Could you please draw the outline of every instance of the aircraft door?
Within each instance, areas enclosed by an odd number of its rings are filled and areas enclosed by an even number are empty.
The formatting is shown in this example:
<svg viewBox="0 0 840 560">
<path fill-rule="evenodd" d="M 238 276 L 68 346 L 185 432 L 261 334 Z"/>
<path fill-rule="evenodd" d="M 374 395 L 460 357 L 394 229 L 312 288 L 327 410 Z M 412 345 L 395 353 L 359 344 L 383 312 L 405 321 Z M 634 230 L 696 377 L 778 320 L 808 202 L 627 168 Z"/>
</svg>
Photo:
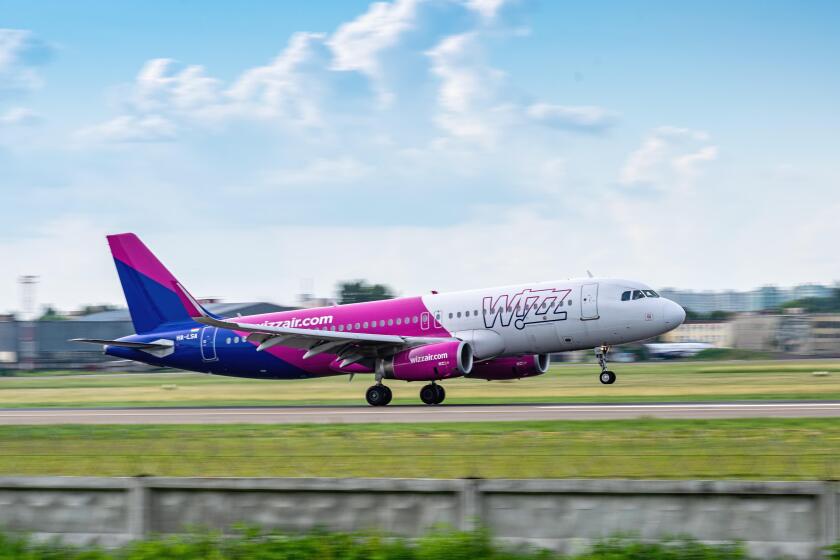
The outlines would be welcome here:
<svg viewBox="0 0 840 560">
<path fill-rule="evenodd" d="M 202 328 L 200 342 L 201 355 L 203 361 L 208 362 L 217 361 L 218 359 L 216 351 L 216 343 L 217 327 L 206 326 Z"/>
<path fill-rule="evenodd" d="M 599 318 L 597 302 L 598 294 L 598 283 L 588 283 L 581 286 L 581 295 L 580 299 L 581 305 L 581 320 L 593 320 Z"/>
</svg>

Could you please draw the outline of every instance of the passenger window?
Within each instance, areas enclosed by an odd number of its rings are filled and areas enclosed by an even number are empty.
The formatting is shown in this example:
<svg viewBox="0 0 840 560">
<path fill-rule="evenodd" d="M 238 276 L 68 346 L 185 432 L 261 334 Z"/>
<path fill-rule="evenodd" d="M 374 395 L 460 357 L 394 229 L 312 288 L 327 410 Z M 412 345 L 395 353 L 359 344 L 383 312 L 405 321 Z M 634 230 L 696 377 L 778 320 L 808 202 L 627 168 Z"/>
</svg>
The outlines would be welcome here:
<svg viewBox="0 0 840 560">
<path fill-rule="evenodd" d="M 381 327 L 385 326 L 386 323 L 385 320 L 380 320 L 379 322 L 379 326 Z"/>
<path fill-rule="evenodd" d="M 476 318 L 479 314 L 478 310 L 474 310 L 474 316 L 476 316 Z"/>
<path fill-rule="evenodd" d="M 344 331 L 344 325 L 339 325 L 338 328 L 339 331 Z"/>
<path fill-rule="evenodd" d="M 402 321 L 403 320 L 399 317 L 397 318 L 396 319 L 396 323 L 397 325 L 401 325 Z"/>
<path fill-rule="evenodd" d="M 572 305 L 572 301 L 570 298 L 567 302 L 567 305 L 570 306 Z"/>
<path fill-rule="evenodd" d="M 628 290 L 628 291 L 623 292 L 621 296 L 621 301 L 626 301 L 630 300 L 631 295 L 631 291 Z"/>
<path fill-rule="evenodd" d="M 368 322 L 364 322 L 363 325 L 364 328 L 367 329 L 369 325 L 369 323 Z"/>
<path fill-rule="evenodd" d="M 389 326 L 393 326 L 393 319 L 388 319 L 387 324 Z"/>
<path fill-rule="evenodd" d="M 360 323 L 355 323 L 355 329 L 358 330 L 362 327 L 361 326 Z"/>
<path fill-rule="evenodd" d="M 457 318 L 461 318 L 461 312 L 459 312 L 461 311 L 457 312 Z"/>
<path fill-rule="evenodd" d="M 645 297 L 643 292 L 640 290 L 634 290 L 633 293 L 633 300 L 641 299 Z"/>
<path fill-rule="evenodd" d="M 450 312 L 449 314 L 449 318 L 452 319 L 453 317 L 453 313 Z"/>
<path fill-rule="evenodd" d="M 413 316 L 412 319 L 412 323 L 416 324 L 417 322 L 418 324 L 418 316 Z"/>
<path fill-rule="evenodd" d="M 409 324 L 410 322 L 410 317 L 405 317 L 404 320 L 404 324 Z"/>
</svg>

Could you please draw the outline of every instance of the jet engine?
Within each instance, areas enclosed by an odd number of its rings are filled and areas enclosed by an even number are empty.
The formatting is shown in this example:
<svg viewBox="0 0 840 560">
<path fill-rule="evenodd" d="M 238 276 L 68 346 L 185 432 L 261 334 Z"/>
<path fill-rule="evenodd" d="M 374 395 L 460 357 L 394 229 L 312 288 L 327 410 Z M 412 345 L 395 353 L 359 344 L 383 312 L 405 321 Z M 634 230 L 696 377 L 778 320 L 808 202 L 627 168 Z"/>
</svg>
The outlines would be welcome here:
<svg viewBox="0 0 840 560">
<path fill-rule="evenodd" d="M 456 340 L 425 345 L 398 352 L 393 357 L 382 360 L 385 377 L 408 381 L 431 381 L 462 376 L 470 373 L 473 366 L 473 352 L 470 344 L 463 341 Z"/>
<path fill-rule="evenodd" d="M 549 366 L 550 358 L 548 354 L 538 354 L 534 355 L 528 355 L 496 358 L 474 364 L 472 370 L 465 376 L 472 378 L 491 380 L 509 380 L 540 375 L 546 372 Z"/>
</svg>

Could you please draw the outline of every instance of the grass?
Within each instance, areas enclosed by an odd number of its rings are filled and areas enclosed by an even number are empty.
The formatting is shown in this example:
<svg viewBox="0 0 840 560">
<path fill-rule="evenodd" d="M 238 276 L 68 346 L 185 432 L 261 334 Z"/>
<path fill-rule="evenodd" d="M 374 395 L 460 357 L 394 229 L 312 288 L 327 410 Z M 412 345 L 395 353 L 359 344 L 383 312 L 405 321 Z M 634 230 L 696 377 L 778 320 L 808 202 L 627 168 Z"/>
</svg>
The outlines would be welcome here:
<svg viewBox="0 0 840 560">
<path fill-rule="evenodd" d="M 211 559 L 216 560 L 256 558 L 264 560 L 344 560 L 376 559 L 381 560 L 559 560 L 564 559 L 573 560 L 676 560 L 690 558 L 696 560 L 746 560 L 748 556 L 743 545 L 737 543 L 705 544 L 689 539 L 675 539 L 652 543 L 624 538 L 608 539 L 597 543 L 586 553 L 570 556 L 529 548 L 505 549 L 493 543 L 486 531 L 466 532 L 439 530 L 415 540 L 371 534 L 353 534 L 321 532 L 293 535 L 245 530 L 232 537 L 210 534 L 151 539 L 130 544 L 118 550 L 85 549 L 62 546 L 55 543 L 37 544 L 25 539 L 0 535 L 0 558 L 31 560 L 88 560 Z"/>
<path fill-rule="evenodd" d="M 812 399 L 840 399 L 840 361 L 686 362 L 667 362 L 612 365 L 618 376 L 617 384 L 602 386 L 597 379 L 598 367 L 593 364 L 561 364 L 553 366 L 547 374 L 534 378 L 508 382 L 489 382 L 467 379 L 445 381 L 447 403 L 612 402 Z M 217 406 L 316 404 L 363 404 L 365 390 L 372 382 L 371 376 L 357 376 L 350 384 L 346 376 L 307 380 L 278 381 L 241 379 L 179 372 L 153 374 L 99 375 L 0 378 L 0 408 L 28 407 L 125 406 Z M 417 403 L 420 383 L 388 381 L 394 393 L 394 404 Z M 828 372 L 817 377 L 813 372 Z"/>
<path fill-rule="evenodd" d="M 165 476 L 272 476 L 489 478 L 596 477 L 617 478 L 840 479 L 840 418 L 813 419 L 664 420 L 504 422 L 402 425 L 291 425 L 137 426 L 0 426 L 0 474 L 9 475 L 133 476 L 143 474 Z"/>
</svg>

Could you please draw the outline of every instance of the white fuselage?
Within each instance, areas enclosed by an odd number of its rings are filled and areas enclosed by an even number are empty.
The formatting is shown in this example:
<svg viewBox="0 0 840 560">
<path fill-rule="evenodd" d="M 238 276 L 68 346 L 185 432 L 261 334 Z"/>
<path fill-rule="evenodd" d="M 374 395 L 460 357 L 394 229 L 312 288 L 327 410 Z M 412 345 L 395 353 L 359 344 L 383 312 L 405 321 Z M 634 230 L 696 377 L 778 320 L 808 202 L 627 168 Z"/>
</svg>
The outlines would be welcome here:
<svg viewBox="0 0 840 560">
<path fill-rule="evenodd" d="M 471 342 L 478 358 L 483 359 L 496 356 L 527 353 L 550 353 L 612 345 L 648 339 L 672 330 L 681 324 L 685 317 L 684 310 L 675 302 L 658 296 L 646 285 L 630 280 L 599 278 L 587 278 L 511 286 L 489 289 L 422 296 L 423 303 L 440 325 L 455 336 Z M 633 292 L 641 292 L 643 297 L 632 299 Z M 630 291 L 631 298 L 622 300 L 622 294 Z M 656 295 L 651 298 L 644 293 Z"/>
</svg>

